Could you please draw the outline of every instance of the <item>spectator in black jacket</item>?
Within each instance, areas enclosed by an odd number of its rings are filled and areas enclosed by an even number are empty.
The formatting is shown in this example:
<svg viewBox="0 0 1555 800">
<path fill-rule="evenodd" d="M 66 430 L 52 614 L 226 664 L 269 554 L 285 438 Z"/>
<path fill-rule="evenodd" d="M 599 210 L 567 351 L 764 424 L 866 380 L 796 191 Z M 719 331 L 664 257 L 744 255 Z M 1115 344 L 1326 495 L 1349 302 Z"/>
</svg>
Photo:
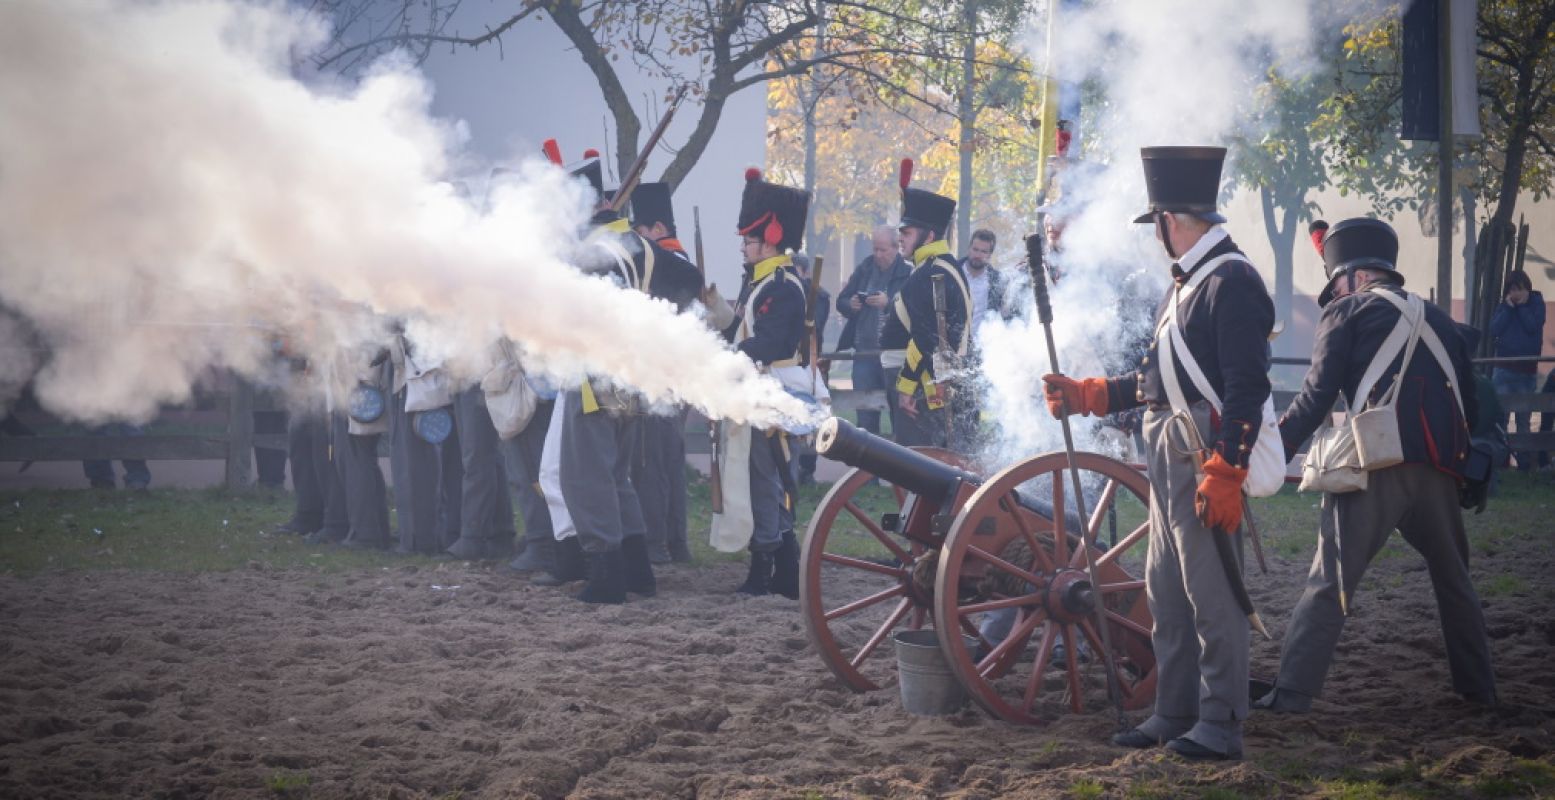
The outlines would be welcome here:
<svg viewBox="0 0 1555 800">
<path fill-rule="evenodd" d="M 1494 311 L 1490 323 L 1490 333 L 1494 341 L 1494 356 L 1499 357 L 1527 357 L 1541 355 L 1546 309 L 1542 293 L 1532 290 L 1530 277 L 1522 269 L 1508 273 L 1503 300 Z M 1492 377 L 1497 392 L 1503 394 L 1530 394 L 1536 391 L 1537 363 L 1531 362 L 1500 364 L 1494 367 Z M 1512 415 L 1516 433 L 1530 433 L 1530 412 L 1517 412 Z M 1533 453 L 1516 453 L 1519 470 L 1528 471 L 1534 467 Z"/>
<path fill-rule="evenodd" d="M 879 351 L 880 335 L 891 304 L 913 270 L 899 250 L 899 234 L 895 228 L 883 225 L 873 231 L 871 255 L 859 263 L 836 299 L 836 309 L 847 320 L 838 340 L 837 350 Z M 895 384 L 896 375 L 886 375 L 878 355 L 857 356 L 851 365 L 854 391 L 882 391 Z M 860 409 L 857 413 L 859 427 L 876 434 L 880 433 L 881 411 Z"/>
</svg>

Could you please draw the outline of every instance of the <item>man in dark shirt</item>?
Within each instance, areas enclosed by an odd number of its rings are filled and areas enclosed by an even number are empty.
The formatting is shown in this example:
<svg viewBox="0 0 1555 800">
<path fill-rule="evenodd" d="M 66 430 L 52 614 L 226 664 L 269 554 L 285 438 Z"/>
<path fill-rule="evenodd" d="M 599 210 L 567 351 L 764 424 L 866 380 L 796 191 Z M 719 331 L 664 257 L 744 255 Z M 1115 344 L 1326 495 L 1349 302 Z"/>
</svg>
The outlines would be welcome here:
<svg viewBox="0 0 1555 800">
<path fill-rule="evenodd" d="M 1305 712 L 1320 692 L 1344 623 L 1348 602 L 1370 562 L 1396 528 L 1427 560 L 1447 648 L 1454 689 L 1473 703 L 1494 704 L 1496 696 L 1483 614 L 1467 570 L 1468 551 L 1457 494 L 1469 446 L 1469 424 L 1478 412 L 1469 346 L 1450 317 L 1432 304 L 1423 304 L 1427 325 L 1401 379 L 1402 346 L 1368 392 L 1360 384 L 1403 314 L 1393 300 L 1408 301 L 1401 275 L 1396 271 L 1397 237 L 1387 224 L 1374 219 L 1351 219 L 1331 227 L 1321 245 L 1329 283 L 1318 298 L 1323 312 L 1318 324 L 1312 362 L 1300 392 L 1279 421 L 1287 452 L 1293 452 L 1327 419 L 1342 391 L 1353 409 L 1382 399 L 1396 380 L 1403 380 L 1395 402 L 1404 463 L 1368 472 L 1365 490 L 1323 494 L 1318 546 L 1305 591 L 1295 607 L 1284 641 L 1276 688 L 1258 701 L 1257 707 L 1286 712 Z"/>
<path fill-rule="evenodd" d="M 1143 428 L 1147 446 L 1151 531 L 1146 570 L 1147 594 L 1154 621 L 1152 637 L 1158 679 L 1154 714 L 1136 729 L 1113 737 L 1118 746 L 1145 748 L 1166 742 L 1169 749 L 1188 759 L 1238 759 L 1242 752 L 1242 725 L 1248 710 L 1249 623 L 1236 598 L 1232 580 L 1212 537 L 1237 535 L 1241 522 L 1243 484 L 1269 392 L 1267 342 L 1274 320 L 1273 305 L 1261 277 L 1220 226 L 1226 219 L 1214 210 L 1225 149 L 1205 147 L 1154 147 L 1142 151 L 1151 210 L 1134 221 L 1153 222 L 1172 263 L 1173 286 L 1157 313 L 1156 336 L 1134 375 L 1076 381 L 1059 375 L 1044 376 L 1047 405 L 1055 417 L 1065 413 L 1100 415 L 1145 405 Z M 1217 414 L 1182 367 L 1189 358 L 1195 360 L 1223 404 Z M 1166 329 L 1174 314 L 1188 352 L 1179 353 Z M 1189 423 L 1209 448 L 1197 454 L 1187 450 Z M 1169 354 L 1177 389 L 1167 387 L 1160 363 Z M 1174 409 L 1168 395 L 1180 390 L 1187 408 Z"/>
<path fill-rule="evenodd" d="M 855 349 L 861 353 L 880 350 L 880 335 L 892 303 L 912 272 L 912 266 L 900 254 L 898 234 L 895 228 L 883 225 L 873 231 L 871 255 L 858 264 L 836 300 L 836 309 L 847 321 L 838 339 L 837 350 Z M 895 385 L 895 373 L 887 375 L 877 355 L 856 355 L 852 363 L 853 390 L 858 391 L 883 391 Z M 860 428 L 879 435 L 881 426 L 881 410 L 860 408 L 857 413 Z"/>
</svg>

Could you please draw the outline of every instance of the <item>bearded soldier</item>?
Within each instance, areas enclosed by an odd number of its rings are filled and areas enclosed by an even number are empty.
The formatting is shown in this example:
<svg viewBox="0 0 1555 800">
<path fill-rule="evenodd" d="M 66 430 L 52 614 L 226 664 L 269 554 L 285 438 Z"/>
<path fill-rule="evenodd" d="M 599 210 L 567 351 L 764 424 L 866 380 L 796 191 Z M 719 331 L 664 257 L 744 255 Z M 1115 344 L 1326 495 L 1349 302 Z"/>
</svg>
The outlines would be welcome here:
<svg viewBox="0 0 1555 800">
<path fill-rule="evenodd" d="M 641 446 L 632 466 L 631 478 L 638 495 L 647 528 L 647 541 L 650 560 L 654 563 L 691 560 L 687 539 L 687 493 L 684 437 L 685 417 L 683 409 L 676 407 L 664 413 L 645 415 L 641 421 Z M 640 183 L 630 197 L 631 223 L 636 234 L 660 247 L 668 254 L 694 267 L 678 239 L 669 183 Z"/>
<path fill-rule="evenodd" d="M 1152 639 L 1159 677 L 1154 714 L 1137 728 L 1113 737 L 1116 745 L 1144 749 L 1165 742 L 1170 750 L 1187 759 L 1238 759 L 1242 753 L 1242 726 L 1248 711 L 1249 622 L 1236 595 L 1241 584 L 1236 562 L 1220 557 L 1216 536 L 1234 536 L 1240 527 L 1248 465 L 1269 392 L 1267 339 L 1274 322 L 1273 305 L 1260 275 L 1220 226 L 1226 219 L 1214 210 L 1225 149 L 1206 147 L 1150 147 L 1142 152 L 1151 209 L 1134 222 L 1151 223 L 1171 259 L 1174 285 L 1157 312 L 1156 336 L 1133 376 L 1076 380 L 1057 375 L 1044 375 L 1046 400 L 1052 414 L 1077 413 L 1097 416 L 1145 405 L 1143 426 L 1150 483 L 1150 536 L 1146 571 L 1147 597 L 1154 620 Z M 1195 361 L 1213 392 L 1223 401 L 1217 415 L 1184 364 Z M 1172 344 L 1171 324 L 1178 324 L 1187 353 Z M 1170 397 L 1177 394 L 1188 407 L 1174 414 Z M 1195 453 L 1188 442 L 1210 442 L 1207 450 Z M 1161 369 L 1161 357 L 1171 357 L 1169 371 Z"/>
<path fill-rule="evenodd" d="M 914 269 L 896 298 L 881 335 L 882 362 L 890 373 L 892 366 L 901 366 L 896 382 L 895 438 L 899 444 L 948 446 L 947 408 L 953 371 L 967 354 L 971 331 L 969 322 L 972 300 L 965 275 L 953 256 L 944 237 L 955 212 L 955 200 L 910 186 L 912 160 L 904 159 L 901 166 L 902 211 L 900 225 L 901 247 Z M 942 302 L 936 302 L 936 290 L 942 294 Z"/>
<path fill-rule="evenodd" d="M 587 379 L 580 386 L 563 393 L 552 416 L 561 415 L 560 425 L 553 423 L 545 448 L 552 448 L 551 436 L 558 437 L 555 446 L 561 498 L 576 534 L 564 539 L 558 551 L 557 579 L 574 578 L 580 551 L 586 562 L 586 583 L 577 598 L 585 603 L 625 603 L 627 591 L 648 597 L 656 593 L 656 583 L 648 556 L 645 525 L 639 501 L 630 479 L 631 460 L 638 435 L 637 399 L 629 391 Z M 591 151 L 573 173 L 585 179 L 599 200 L 579 265 L 586 272 L 607 277 L 619 287 L 639 291 L 683 305 L 697 296 L 702 284 L 695 267 L 632 232 L 627 221 L 610 208 L 602 188 L 602 175 L 596 151 Z M 558 537 L 568 532 L 557 525 Z"/>
<path fill-rule="evenodd" d="M 791 253 L 801 247 L 810 197 L 803 191 L 766 182 L 757 169 L 747 170 L 738 224 L 746 276 L 734 313 L 715 323 L 742 353 L 794 392 L 815 392 L 802 352 L 807 308 L 805 288 L 792 267 Z M 736 591 L 748 595 L 780 594 L 791 599 L 798 599 L 798 543 L 794 532 L 796 491 L 792 462 L 796 454 L 790 435 L 781 429 L 755 430 L 748 426 L 723 423 L 721 449 L 724 455 L 720 464 L 724 511 L 713 515 L 711 537 L 715 547 L 729 552 L 748 545 L 750 556 L 748 576 Z M 709 305 L 716 312 L 727 307 L 714 294 Z"/>
<path fill-rule="evenodd" d="M 1305 590 L 1294 609 L 1284 642 L 1276 688 L 1258 701 L 1256 707 L 1290 713 L 1306 712 L 1321 689 L 1344 623 L 1347 604 L 1367 567 L 1395 530 L 1426 559 L 1438 607 L 1454 689 L 1471 703 L 1494 705 L 1496 691 L 1483 613 L 1468 572 L 1468 552 L 1458 495 L 1477 407 L 1469 345 L 1447 313 L 1407 293 L 1395 264 L 1399 240 L 1389 224 L 1375 219 L 1349 219 L 1329 228 L 1320 245 L 1329 281 L 1317 300 L 1324 310 L 1318 324 L 1312 362 L 1299 394 L 1280 420 L 1280 432 L 1290 453 L 1327 419 L 1342 391 L 1354 412 L 1387 396 L 1396 382 L 1396 421 L 1403 463 L 1368 472 L 1364 490 L 1323 494 L 1318 545 Z M 1425 315 L 1417 347 L 1405 365 L 1407 349 L 1400 322 L 1406 308 L 1418 320 L 1416 308 Z M 1389 347 L 1385 369 L 1377 371 L 1378 353 Z"/>
</svg>

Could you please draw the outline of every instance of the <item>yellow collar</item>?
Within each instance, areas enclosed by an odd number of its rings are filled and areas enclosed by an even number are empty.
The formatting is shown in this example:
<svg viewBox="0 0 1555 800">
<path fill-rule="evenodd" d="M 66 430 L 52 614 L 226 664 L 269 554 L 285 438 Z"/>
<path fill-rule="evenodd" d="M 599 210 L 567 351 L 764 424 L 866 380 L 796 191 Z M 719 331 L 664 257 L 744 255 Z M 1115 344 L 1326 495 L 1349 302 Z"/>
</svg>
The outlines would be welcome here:
<svg viewBox="0 0 1555 800">
<path fill-rule="evenodd" d="M 608 234 L 624 234 L 631 231 L 629 220 L 623 217 L 603 224 L 597 225 L 589 234 L 586 238 L 592 240 Z"/>
<path fill-rule="evenodd" d="M 764 280 L 779 268 L 789 266 L 793 262 L 788 254 L 782 254 L 765 259 L 754 265 L 751 279 L 753 283 Z"/>
<path fill-rule="evenodd" d="M 915 249 L 913 256 L 913 261 L 915 265 L 921 266 L 934 256 L 951 254 L 947 240 L 939 239 Z"/>
</svg>

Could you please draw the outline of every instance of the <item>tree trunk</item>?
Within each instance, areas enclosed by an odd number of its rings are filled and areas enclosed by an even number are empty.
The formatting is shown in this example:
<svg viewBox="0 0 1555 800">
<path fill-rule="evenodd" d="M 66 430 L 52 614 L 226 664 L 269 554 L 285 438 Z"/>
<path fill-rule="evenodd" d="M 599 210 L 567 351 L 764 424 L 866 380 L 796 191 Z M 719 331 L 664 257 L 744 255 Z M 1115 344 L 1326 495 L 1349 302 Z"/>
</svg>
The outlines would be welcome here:
<svg viewBox="0 0 1555 800">
<path fill-rule="evenodd" d="M 1495 209 L 1492 220 L 1497 226 L 1506 227 L 1512 224 L 1532 123 L 1531 107 L 1534 102 L 1533 91 L 1533 65 L 1529 64 L 1518 72 L 1517 87 L 1512 111 L 1513 123 L 1509 132 L 1504 166 Z"/>
<path fill-rule="evenodd" d="M 972 224 L 974 139 L 977 110 L 975 100 L 976 23 L 977 19 L 976 0 L 963 0 L 963 26 L 966 36 L 963 46 L 963 70 L 958 114 L 960 131 L 959 152 L 959 184 L 956 232 L 956 247 L 964 251 L 969 248 Z"/>
<path fill-rule="evenodd" d="M 1293 299 L 1293 283 L 1295 230 L 1299 223 L 1298 213 L 1304 198 L 1304 193 L 1277 193 L 1272 187 L 1261 187 L 1259 193 L 1266 234 L 1274 256 L 1275 286 L 1274 298 L 1276 317 L 1289 325 L 1292 321 Z"/>
<path fill-rule="evenodd" d="M 579 4 L 563 0 L 546 4 L 551 19 L 575 47 L 598 82 L 600 90 L 615 123 L 617 176 L 624 176 L 636 158 L 641 127 L 640 121 L 608 57 L 599 45 L 589 27 L 579 16 Z M 577 157 L 563 153 L 564 162 L 573 160 Z"/>
</svg>

